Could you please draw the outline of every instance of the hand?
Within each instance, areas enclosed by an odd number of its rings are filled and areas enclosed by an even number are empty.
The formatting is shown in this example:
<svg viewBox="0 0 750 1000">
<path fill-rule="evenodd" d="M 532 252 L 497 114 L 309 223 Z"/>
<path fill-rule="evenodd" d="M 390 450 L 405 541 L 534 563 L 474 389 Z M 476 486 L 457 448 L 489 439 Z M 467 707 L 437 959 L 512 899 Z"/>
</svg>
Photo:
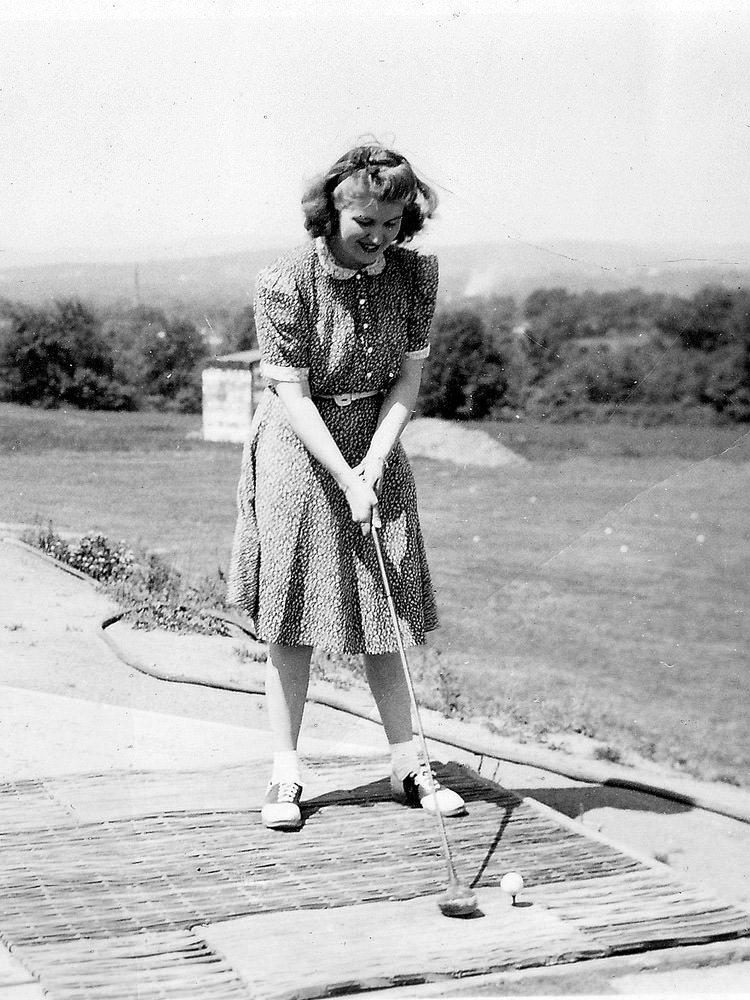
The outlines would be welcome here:
<svg viewBox="0 0 750 1000">
<path fill-rule="evenodd" d="M 357 477 L 353 479 L 345 489 L 345 495 L 350 508 L 353 522 L 360 524 L 363 535 L 368 536 L 373 515 L 373 511 L 377 511 L 378 498 L 373 489 L 361 478 Z"/>
<path fill-rule="evenodd" d="M 366 456 L 353 470 L 369 487 L 379 494 L 381 486 L 385 463 L 384 460 L 378 457 Z"/>
</svg>

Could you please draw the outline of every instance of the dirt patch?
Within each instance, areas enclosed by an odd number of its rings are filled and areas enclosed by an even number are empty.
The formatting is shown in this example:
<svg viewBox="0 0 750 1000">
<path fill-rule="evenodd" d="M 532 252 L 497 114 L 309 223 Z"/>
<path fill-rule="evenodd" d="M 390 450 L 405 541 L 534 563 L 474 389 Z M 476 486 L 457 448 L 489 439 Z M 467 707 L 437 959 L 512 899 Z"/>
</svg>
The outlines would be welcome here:
<svg viewBox="0 0 750 1000">
<path fill-rule="evenodd" d="M 527 460 L 493 439 L 485 432 L 477 428 L 435 418 L 418 418 L 411 421 L 403 432 L 402 441 L 407 453 L 414 457 L 423 457 L 452 462 L 459 465 L 477 465 L 487 467 L 528 464 Z"/>
</svg>

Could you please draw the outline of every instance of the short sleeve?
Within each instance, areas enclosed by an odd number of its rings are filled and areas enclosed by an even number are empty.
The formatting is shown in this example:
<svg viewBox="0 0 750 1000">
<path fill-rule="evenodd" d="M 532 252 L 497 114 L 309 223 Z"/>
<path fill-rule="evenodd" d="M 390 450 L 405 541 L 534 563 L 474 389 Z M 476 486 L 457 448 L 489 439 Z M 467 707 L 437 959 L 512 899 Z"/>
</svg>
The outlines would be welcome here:
<svg viewBox="0 0 750 1000">
<path fill-rule="evenodd" d="M 429 333 L 435 309 L 439 278 L 438 258 L 434 256 L 415 255 L 412 302 L 407 343 L 406 357 L 421 359 L 427 357 L 430 351 Z"/>
<path fill-rule="evenodd" d="M 254 308 L 256 328 L 261 354 L 260 374 L 273 381 L 298 382 L 305 381 L 309 374 L 309 319 L 307 310 L 292 270 L 278 264 L 259 273 L 257 281 Z"/>
</svg>

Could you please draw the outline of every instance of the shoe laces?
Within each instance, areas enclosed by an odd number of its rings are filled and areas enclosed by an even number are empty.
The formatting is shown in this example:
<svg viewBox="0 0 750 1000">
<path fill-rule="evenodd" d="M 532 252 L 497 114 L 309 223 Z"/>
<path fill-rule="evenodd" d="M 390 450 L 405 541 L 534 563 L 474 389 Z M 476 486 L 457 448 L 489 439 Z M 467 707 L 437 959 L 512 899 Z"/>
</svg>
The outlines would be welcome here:
<svg viewBox="0 0 750 1000">
<path fill-rule="evenodd" d="M 301 786 L 297 783 L 293 781 L 284 781 L 279 783 L 278 797 L 277 799 L 278 803 L 294 803 L 297 795 L 297 791 Z"/>
<path fill-rule="evenodd" d="M 415 784 L 424 787 L 430 793 L 439 791 L 441 786 L 433 770 L 422 763 L 419 768 L 414 777 Z"/>
</svg>

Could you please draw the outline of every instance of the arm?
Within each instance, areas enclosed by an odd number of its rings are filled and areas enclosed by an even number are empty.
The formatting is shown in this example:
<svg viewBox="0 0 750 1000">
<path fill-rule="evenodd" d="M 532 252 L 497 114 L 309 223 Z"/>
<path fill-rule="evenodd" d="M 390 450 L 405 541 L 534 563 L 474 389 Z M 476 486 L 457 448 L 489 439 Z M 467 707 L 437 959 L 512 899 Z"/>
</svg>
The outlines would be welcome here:
<svg viewBox="0 0 750 1000">
<path fill-rule="evenodd" d="M 382 404 L 377 427 L 365 457 L 355 470 L 369 487 L 376 488 L 382 476 L 384 466 L 390 453 L 410 419 L 415 408 L 420 386 L 424 359 L 406 356 L 404 360 L 398 377 L 391 387 Z"/>
<path fill-rule="evenodd" d="M 306 382 L 277 382 L 275 386 L 276 392 L 286 409 L 290 425 L 307 449 L 330 473 L 345 494 L 354 521 L 360 524 L 364 535 L 368 534 L 373 511 L 377 506 L 377 497 L 371 485 L 366 483 L 348 464 L 330 433 L 309 393 L 309 388 Z"/>
</svg>

